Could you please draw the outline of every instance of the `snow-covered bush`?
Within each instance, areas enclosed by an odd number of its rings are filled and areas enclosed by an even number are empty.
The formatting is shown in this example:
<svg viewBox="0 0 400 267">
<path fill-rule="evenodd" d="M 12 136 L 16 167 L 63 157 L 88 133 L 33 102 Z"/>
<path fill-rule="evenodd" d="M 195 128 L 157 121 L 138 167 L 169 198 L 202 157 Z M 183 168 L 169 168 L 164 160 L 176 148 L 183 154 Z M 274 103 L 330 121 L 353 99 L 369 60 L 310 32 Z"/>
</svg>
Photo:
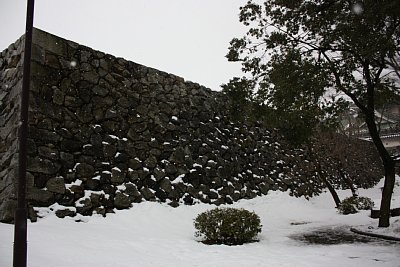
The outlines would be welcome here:
<svg viewBox="0 0 400 267">
<path fill-rule="evenodd" d="M 353 196 L 351 197 L 345 198 L 341 203 L 338 209 L 340 213 L 344 214 L 344 215 L 357 213 L 359 209 L 360 210 L 368 210 L 373 208 L 374 204 L 374 203 L 370 198 L 366 197 L 357 197 Z"/>
<path fill-rule="evenodd" d="M 261 225 L 259 216 L 253 212 L 244 209 L 226 208 L 216 208 L 199 214 L 194 221 L 194 225 L 197 230 L 195 234 L 198 237 L 205 237 L 204 243 L 209 244 L 215 244 L 238 245 L 252 241 L 256 238 L 257 234 L 261 232 Z"/>
</svg>

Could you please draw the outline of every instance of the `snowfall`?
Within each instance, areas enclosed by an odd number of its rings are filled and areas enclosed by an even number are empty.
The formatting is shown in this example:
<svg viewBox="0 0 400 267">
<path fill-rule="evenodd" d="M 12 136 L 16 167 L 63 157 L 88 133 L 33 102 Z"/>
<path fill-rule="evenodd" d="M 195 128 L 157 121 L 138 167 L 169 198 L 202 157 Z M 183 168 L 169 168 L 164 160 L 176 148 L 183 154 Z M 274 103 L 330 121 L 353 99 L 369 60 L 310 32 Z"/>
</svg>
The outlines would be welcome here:
<svg viewBox="0 0 400 267">
<path fill-rule="evenodd" d="M 377 227 L 378 221 L 369 217 L 369 211 L 364 211 L 351 215 L 340 215 L 334 207 L 334 203 L 329 193 L 324 193 L 309 200 L 291 197 L 285 192 L 271 192 L 267 195 L 253 199 L 240 201 L 230 206 L 255 211 L 260 217 L 263 227 L 258 237 L 259 241 L 239 246 L 207 245 L 202 243 L 200 238 L 195 236 L 193 221 L 199 213 L 215 207 L 211 205 L 203 204 L 173 208 L 165 204 L 150 202 L 135 204 L 128 210 L 119 210 L 105 218 L 99 216 L 66 218 L 62 219 L 56 217 L 54 213 L 58 206 L 40 210 L 42 217 L 35 223 L 28 223 L 28 266 L 33 267 L 56 266 L 61 267 L 82 266 L 139 267 L 154 266 L 207 266 L 211 267 L 224 266 L 234 267 L 269 266 L 273 267 L 354 266 L 379 266 L 400 267 L 400 242 L 369 238 L 367 243 L 358 241 L 353 243 L 339 242 L 339 244 L 318 244 L 307 242 L 302 237 L 313 232 L 326 230 L 350 232 L 351 227 L 381 234 L 400 237 L 400 217 L 391 217 L 391 227 L 383 229 Z M 12 266 L 13 240 L 14 225 L 0 224 L 0 267 Z M 369 189 L 359 189 L 359 195 L 372 198 L 378 208 L 381 194 L 382 180 L 376 187 Z M 399 177 L 397 177 L 391 207 L 400 207 L 400 192 Z M 342 199 L 350 195 L 350 190 L 338 191 Z"/>
</svg>

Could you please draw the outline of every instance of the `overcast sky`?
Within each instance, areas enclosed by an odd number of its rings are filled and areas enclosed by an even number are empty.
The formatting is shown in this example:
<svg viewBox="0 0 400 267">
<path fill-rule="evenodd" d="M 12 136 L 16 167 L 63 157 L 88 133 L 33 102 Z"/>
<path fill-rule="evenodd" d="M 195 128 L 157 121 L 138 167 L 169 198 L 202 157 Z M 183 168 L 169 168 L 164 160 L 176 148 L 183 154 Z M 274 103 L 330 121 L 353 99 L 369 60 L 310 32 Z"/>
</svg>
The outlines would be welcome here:
<svg viewBox="0 0 400 267">
<path fill-rule="evenodd" d="M 227 82 L 234 76 L 241 76 L 240 64 L 228 62 L 225 57 L 231 39 L 242 35 L 246 29 L 238 21 L 239 7 L 245 4 L 247 0 L 91 0 L 35 0 L 35 17 L 34 26 L 41 29 L 62 37 L 110 54 L 183 77 L 188 80 L 202 84 L 215 90 L 219 90 L 220 85 Z M 26 0 L 0 0 L 0 51 L 6 48 L 23 34 L 25 30 Z"/>
</svg>

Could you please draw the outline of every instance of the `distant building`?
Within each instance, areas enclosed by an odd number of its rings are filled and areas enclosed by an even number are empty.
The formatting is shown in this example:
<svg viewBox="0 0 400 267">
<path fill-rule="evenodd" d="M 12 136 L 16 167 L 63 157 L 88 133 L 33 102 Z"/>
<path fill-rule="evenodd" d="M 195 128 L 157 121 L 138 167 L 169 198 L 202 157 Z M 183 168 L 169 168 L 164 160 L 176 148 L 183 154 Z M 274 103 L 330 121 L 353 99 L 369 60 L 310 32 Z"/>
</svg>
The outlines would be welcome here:
<svg viewBox="0 0 400 267">
<path fill-rule="evenodd" d="M 382 142 L 387 149 L 394 152 L 400 152 L 400 103 L 396 102 L 386 104 L 380 109 L 376 110 L 375 113 L 376 121 Z M 346 135 L 355 137 L 366 140 L 371 141 L 368 128 L 363 117 L 363 116 L 359 110 L 355 105 L 351 105 L 348 111 L 343 114 L 341 120 L 342 130 Z"/>
</svg>

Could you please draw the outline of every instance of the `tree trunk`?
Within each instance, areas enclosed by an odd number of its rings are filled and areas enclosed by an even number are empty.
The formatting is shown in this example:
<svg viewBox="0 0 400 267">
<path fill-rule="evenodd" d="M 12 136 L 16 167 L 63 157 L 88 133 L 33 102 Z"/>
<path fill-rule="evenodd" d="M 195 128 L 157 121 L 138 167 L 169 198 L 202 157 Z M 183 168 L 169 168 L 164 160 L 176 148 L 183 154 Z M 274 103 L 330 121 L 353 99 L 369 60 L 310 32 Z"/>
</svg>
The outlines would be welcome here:
<svg viewBox="0 0 400 267">
<path fill-rule="evenodd" d="M 319 175 L 321 180 L 324 182 L 332 196 L 335 202 L 336 206 L 336 208 L 340 208 L 339 207 L 341 203 L 341 201 L 336 191 L 332 185 L 327 179 L 321 177 L 323 176 Z"/>
<path fill-rule="evenodd" d="M 321 165 L 316 156 L 314 156 L 313 149 L 311 143 L 308 143 L 307 146 L 308 152 L 310 159 L 311 160 L 315 160 L 316 164 L 316 171 L 319 179 L 325 184 L 332 196 L 336 205 L 336 209 L 337 208 L 340 206 L 341 202 L 339 197 L 335 189 L 332 185 L 326 178 L 323 173 Z"/>
<path fill-rule="evenodd" d="M 395 164 L 394 162 L 390 160 L 391 161 L 384 161 L 383 164 L 384 164 L 385 176 L 384 186 L 382 191 L 382 195 L 380 208 L 379 227 L 388 227 L 390 224 L 390 216 L 391 200 L 395 182 Z"/>
<path fill-rule="evenodd" d="M 323 183 L 325 184 L 332 196 L 335 202 L 336 206 L 336 208 L 339 208 L 341 201 L 335 189 L 329 181 L 327 180 L 322 172 L 320 164 L 318 162 L 317 166 L 317 170 L 318 176 Z"/>
<path fill-rule="evenodd" d="M 395 162 L 387 150 L 384 146 L 382 141 L 380 138 L 375 121 L 374 109 L 370 108 L 364 113 L 366 122 L 372 139 L 379 154 L 382 161 L 384 167 L 385 175 L 384 187 L 382 191 L 382 197 L 381 201 L 380 210 L 379 227 L 390 227 L 390 210 L 391 200 L 395 182 Z M 371 104 L 368 106 L 373 107 Z"/>
</svg>

